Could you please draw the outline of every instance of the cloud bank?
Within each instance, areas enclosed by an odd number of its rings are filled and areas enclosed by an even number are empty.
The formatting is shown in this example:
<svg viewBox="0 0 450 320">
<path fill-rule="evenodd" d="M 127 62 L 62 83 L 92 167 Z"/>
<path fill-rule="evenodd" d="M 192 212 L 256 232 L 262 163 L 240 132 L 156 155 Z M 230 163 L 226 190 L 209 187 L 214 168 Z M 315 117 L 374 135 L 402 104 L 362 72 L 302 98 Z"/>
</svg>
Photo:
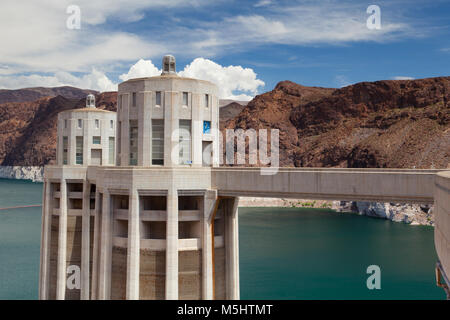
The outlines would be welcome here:
<svg viewBox="0 0 450 320">
<path fill-rule="evenodd" d="M 258 93 L 258 89 L 264 86 L 264 82 L 258 78 L 253 69 L 240 66 L 223 66 L 211 60 L 202 58 L 196 58 L 181 71 L 177 73 L 179 76 L 195 78 L 210 81 L 216 84 L 219 88 L 219 97 L 223 99 L 250 100 Z M 39 86 L 50 87 L 67 85 L 87 89 L 92 89 L 100 91 L 116 91 L 118 83 L 114 83 L 105 73 L 93 68 L 91 72 L 78 77 L 66 72 L 58 72 L 51 76 L 34 74 L 18 76 L 0 76 L 0 87 L 9 88 L 18 88 Z M 161 70 L 156 67 L 151 60 L 140 59 L 133 65 L 129 68 L 128 72 L 120 75 L 118 79 L 125 81 L 134 78 L 157 76 L 161 74 Z"/>
</svg>

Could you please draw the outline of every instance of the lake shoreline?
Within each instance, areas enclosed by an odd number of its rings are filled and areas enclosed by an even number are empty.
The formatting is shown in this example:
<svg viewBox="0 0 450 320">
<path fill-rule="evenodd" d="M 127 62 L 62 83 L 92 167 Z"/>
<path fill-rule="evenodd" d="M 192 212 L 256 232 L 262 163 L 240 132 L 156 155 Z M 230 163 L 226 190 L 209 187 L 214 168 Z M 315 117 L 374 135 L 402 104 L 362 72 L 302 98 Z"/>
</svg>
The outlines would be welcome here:
<svg viewBox="0 0 450 320">
<path fill-rule="evenodd" d="M 337 212 L 358 214 L 370 217 L 385 219 L 395 222 L 399 222 L 411 225 L 417 225 L 434 226 L 433 205 L 428 205 L 389 203 L 370 202 L 358 201 L 339 201 L 317 200 L 297 199 L 275 198 L 267 198 L 247 197 L 239 199 L 239 207 L 286 207 L 331 209 Z"/>
</svg>

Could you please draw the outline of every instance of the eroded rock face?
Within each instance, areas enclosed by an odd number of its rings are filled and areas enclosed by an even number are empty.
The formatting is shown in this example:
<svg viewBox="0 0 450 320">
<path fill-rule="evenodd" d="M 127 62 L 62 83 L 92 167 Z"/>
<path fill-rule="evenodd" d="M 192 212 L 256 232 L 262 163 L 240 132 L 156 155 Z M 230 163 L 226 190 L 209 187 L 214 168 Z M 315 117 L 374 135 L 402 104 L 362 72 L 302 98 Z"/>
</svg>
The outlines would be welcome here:
<svg viewBox="0 0 450 320">
<path fill-rule="evenodd" d="M 258 96 L 249 103 L 236 118 L 227 121 L 224 127 L 249 129 L 276 128 L 280 130 L 280 165 L 285 166 L 310 167 L 341 167 L 432 168 L 449 168 L 450 150 L 450 77 L 435 78 L 415 80 L 396 80 L 358 83 L 354 85 L 339 89 L 314 88 L 306 87 L 287 81 L 280 82 L 274 90 Z"/>
<path fill-rule="evenodd" d="M 333 201 L 332 209 L 341 212 L 351 212 L 372 217 L 387 219 L 396 222 L 401 222 L 413 225 L 426 225 L 433 226 L 434 222 L 433 209 L 432 205 L 405 204 L 397 203 L 381 203 L 373 202 L 351 201 Z"/>
<path fill-rule="evenodd" d="M 32 167 L 20 166 L 0 166 L 0 178 L 12 179 L 29 180 L 36 182 L 43 182 L 44 167 L 36 167 L 30 166 Z"/>
</svg>

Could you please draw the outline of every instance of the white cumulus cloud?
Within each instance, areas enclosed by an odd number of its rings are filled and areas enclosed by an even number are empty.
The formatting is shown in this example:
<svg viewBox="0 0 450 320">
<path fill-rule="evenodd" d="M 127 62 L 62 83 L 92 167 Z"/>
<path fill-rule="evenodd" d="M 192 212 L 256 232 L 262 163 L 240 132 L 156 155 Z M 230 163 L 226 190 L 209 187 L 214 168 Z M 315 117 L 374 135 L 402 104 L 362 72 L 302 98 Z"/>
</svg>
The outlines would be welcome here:
<svg viewBox="0 0 450 320">
<path fill-rule="evenodd" d="M 253 69 L 240 66 L 223 66 L 211 60 L 202 58 L 196 58 L 181 71 L 177 74 L 180 76 L 193 78 L 210 81 L 216 84 L 219 89 L 219 97 L 222 99 L 230 99 L 244 101 L 251 100 L 265 84 L 262 80 L 258 79 L 256 74 Z M 40 86 L 47 87 L 51 87 L 68 85 L 80 88 L 97 90 L 102 92 L 107 91 L 116 91 L 118 83 L 114 82 L 103 72 L 93 67 L 90 73 L 85 73 L 79 76 L 66 71 L 60 71 L 50 75 L 35 74 L 21 75 L 0 74 L 0 88 L 4 88 L 8 89 Z M 123 81 L 135 78 L 157 76 L 161 74 L 161 70 L 157 68 L 151 60 L 140 59 L 129 68 L 128 72 L 120 75 L 119 79 Z"/>
<path fill-rule="evenodd" d="M 263 87 L 265 84 L 262 80 L 258 79 L 256 74 L 253 69 L 240 66 L 222 66 L 211 60 L 202 58 L 197 58 L 184 68 L 184 70 L 179 72 L 180 76 L 200 79 L 210 81 L 216 84 L 219 88 L 219 95 L 221 99 L 251 100 L 258 92 L 259 87 Z"/>
<path fill-rule="evenodd" d="M 141 59 L 129 69 L 128 73 L 120 75 L 119 78 L 124 81 L 134 78 L 148 77 L 160 75 L 161 74 L 161 70 L 156 67 L 152 62 L 151 60 L 147 60 Z"/>
</svg>

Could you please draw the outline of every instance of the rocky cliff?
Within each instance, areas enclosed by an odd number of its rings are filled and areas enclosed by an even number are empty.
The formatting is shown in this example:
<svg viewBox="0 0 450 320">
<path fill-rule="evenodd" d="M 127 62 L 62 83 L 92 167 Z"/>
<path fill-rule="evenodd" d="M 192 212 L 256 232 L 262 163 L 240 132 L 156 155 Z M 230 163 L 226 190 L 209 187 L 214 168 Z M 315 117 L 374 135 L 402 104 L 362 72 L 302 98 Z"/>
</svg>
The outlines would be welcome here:
<svg viewBox="0 0 450 320">
<path fill-rule="evenodd" d="M 255 97 L 237 117 L 229 120 L 224 124 L 224 128 L 278 128 L 280 132 L 280 162 L 282 166 L 313 167 L 384 167 L 407 168 L 449 168 L 450 156 L 450 77 L 429 78 L 431 79 L 365 82 L 338 89 L 331 89 L 306 87 L 287 81 L 280 82 L 274 90 Z"/>
<path fill-rule="evenodd" d="M 11 179 L 30 180 L 34 182 L 43 182 L 44 167 L 30 166 L 0 166 L 0 178 Z"/>
</svg>

